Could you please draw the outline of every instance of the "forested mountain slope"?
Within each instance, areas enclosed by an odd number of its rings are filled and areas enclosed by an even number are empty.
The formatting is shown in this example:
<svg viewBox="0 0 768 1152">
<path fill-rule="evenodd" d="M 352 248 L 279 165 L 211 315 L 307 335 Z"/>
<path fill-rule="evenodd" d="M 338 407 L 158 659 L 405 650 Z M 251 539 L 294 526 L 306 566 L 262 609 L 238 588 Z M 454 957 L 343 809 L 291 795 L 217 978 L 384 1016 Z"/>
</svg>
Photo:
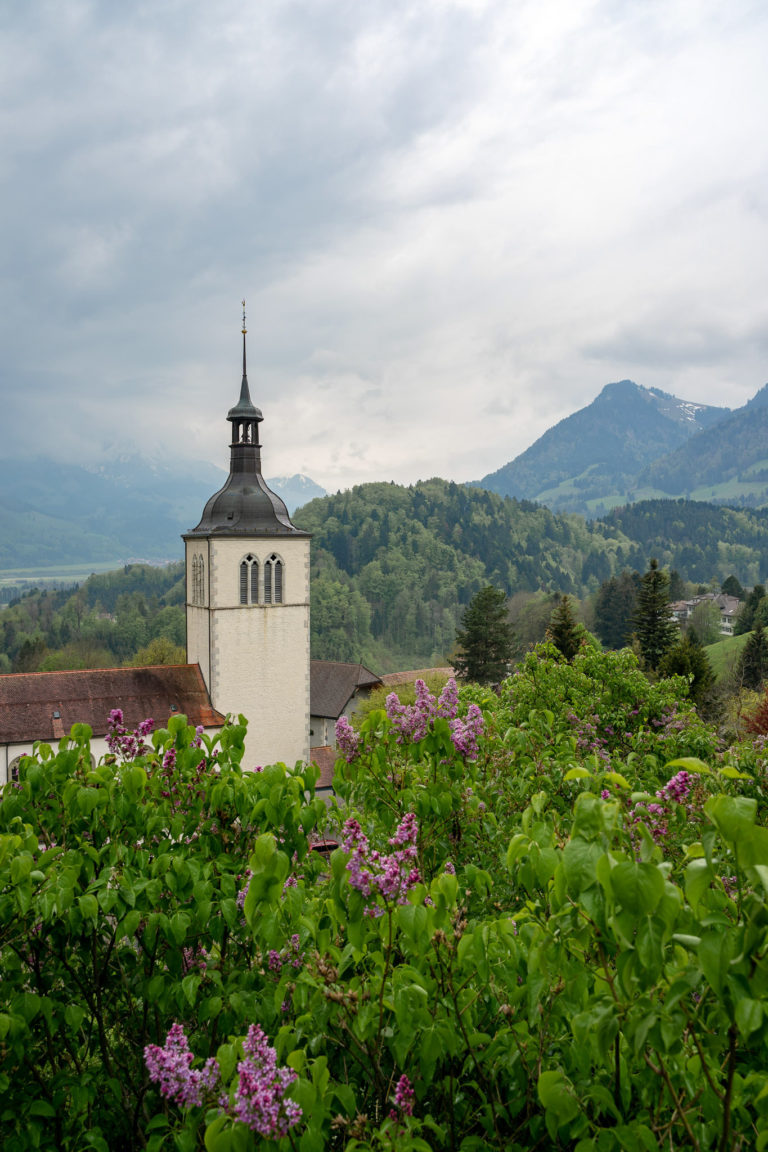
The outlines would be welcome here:
<svg viewBox="0 0 768 1152">
<path fill-rule="evenodd" d="M 451 650 L 464 607 L 479 588 L 490 581 L 507 592 L 542 589 L 580 594 L 625 565 L 643 562 L 629 541 L 619 533 L 608 537 L 601 526 L 592 527 L 579 517 L 556 516 L 543 507 L 502 498 L 492 493 L 436 479 L 406 487 L 385 483 L 366 484 L 307 504 L 294 518 L 297 525 L 312 532 L 312 620 L 313 654 L 330 659 L 363 658 L 380 671 L 443 659 Z"/>
<path fill-rule="evenodd" d="M 768 384 L 744 407 L 727 415 L 713 427 L 700 431 L 674 450 L 649 464 L 638 478 L 638 487 L 649 487 L 671 494 L 743 505 L 762 506 L 768 499 Z"/>
<path fill-rule="evenodd" d="M 734 574 L 745 586 L 768 582 L 768 511 L 733 510 L 684 500 L 649 501 L 618 510 L 591 524 L 576 516 L 557 515 L 540 506 L 437 479 L 406 487 L 378 482 L 312 501 L 293 516 L 297 526 L 312 532 L 311 613 L 313 658 L 363 661 L 378 673 L 444 662 L 452 651 L 465 606 L 479 589 L 490 582 L 511 595 L 523 592 L 570 593 L 583 597 L 626 568 L 644 572 L 651 555 L 686 579 L 704 583 Z M 135 566 L 89 579 L 77 593 L 37 593 L 0 612 L 0 669 L 7 671 L 120 663 L 158 635 L 176 646 L 184 640 L 183 573 L 180 565 L 154 569 Z"/>
<path fill-rule="evenodd" d="M 723 578 L 732 573 L 747 587 L 768 580 L 768 509 L 750 510 L 725 507 L 702 502 L 679 499 L 644 501 L 616 509 L 595 523 L 609 536 L 620 534 L 629 537 L 642 556 L 656 555 L 661 565 L 676 569 L 685 579 L 702 582 Z"/>
</svg>

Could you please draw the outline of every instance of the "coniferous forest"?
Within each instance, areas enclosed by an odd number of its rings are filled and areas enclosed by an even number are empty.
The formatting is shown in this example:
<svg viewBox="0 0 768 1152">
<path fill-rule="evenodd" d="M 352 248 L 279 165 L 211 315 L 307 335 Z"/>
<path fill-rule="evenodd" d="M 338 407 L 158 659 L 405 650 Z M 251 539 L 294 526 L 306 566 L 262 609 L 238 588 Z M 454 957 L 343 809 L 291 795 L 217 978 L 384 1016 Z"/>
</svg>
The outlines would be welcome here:
<svg viewBox="0 0 768 1152">
<path fill-rule="evenodd" d="M 736 510 L 687 501 L 649 501 L 618 510 L 593 523 L 575 515 L 556 515 L 539 505 L 436 479 L 406 487 L 385 483 L 368 484 L 310 502 L 294 515 L 296 525 L 312 532 L 312 658 L 362 661 L 379 672 L 446 662 L 469 600 L 487 583 L 498 587 L 518 606 L 520 650 L 542 637 L 559 594 L 594 600 L 604 582 L 643 573 L 652 555 L 682 580 L 717 588 L 730 575 L 749 588 L 768 579 L 768 512 Z M 137 658 L 147 663 L 184 659 L 184 593 L 182 564 L 159 568 L 131 564 L 121 571 L 91 577 L 78 589 L 27 591 L 0 612 L 0 671 L 28 671 L 121 664 Z M 627 622 L 619 614 L 613 646 L 618 646 Z"/>
</svg>

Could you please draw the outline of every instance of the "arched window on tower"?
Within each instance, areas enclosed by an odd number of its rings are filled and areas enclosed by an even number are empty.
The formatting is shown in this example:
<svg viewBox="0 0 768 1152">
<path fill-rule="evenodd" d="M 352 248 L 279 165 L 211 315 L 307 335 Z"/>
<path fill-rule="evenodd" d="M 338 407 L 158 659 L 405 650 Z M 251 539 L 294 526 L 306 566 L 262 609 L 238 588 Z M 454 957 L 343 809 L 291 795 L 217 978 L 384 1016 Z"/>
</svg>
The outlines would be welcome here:
<svg viewBox="0 0 768 1152">
<path fill-rule="evenodd" d="M 239 588 L 241 605 L 254 604 L 259 603 L 259 567 L 258 560 L 250 554 L 241 561 L 240 568 L 240 577 Z"/>
<path fill-rule="evenodd" d="M 264 577 L 265 581 L 264 598 L 265 603 L 283 603 L 283 565 L 281 560 L 273 553 L 266 562 Z"/>
<path fill-rule="evenodd" d="M 194 555 L 192 562 L 192 604 L 203 605 L 205 602 L 205 569 L 203 557 L 200 555 Z"/>
</svg>

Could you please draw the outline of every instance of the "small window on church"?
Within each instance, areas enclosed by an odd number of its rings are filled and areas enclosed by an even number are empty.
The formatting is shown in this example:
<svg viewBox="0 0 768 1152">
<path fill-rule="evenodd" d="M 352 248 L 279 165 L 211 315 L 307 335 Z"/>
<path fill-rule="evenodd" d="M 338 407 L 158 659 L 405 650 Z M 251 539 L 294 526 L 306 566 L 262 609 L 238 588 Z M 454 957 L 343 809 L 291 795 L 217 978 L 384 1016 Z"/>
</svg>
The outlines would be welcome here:
<svg viewBox="0 0 768 1152">
<path fill-rule="evenodd" d="M 258 561 L 254 556 L 249 554 L 240 564 L 240 583 L 239 588 L 241 605 L 254 604 L 259 603 L 259 566 Z"/>
<path fill-rule="evenodd" d="M 264 595 L 265 603 L 283 603 L 283 580 L 282 561 L 274 554 L 265 562 L 265 586 Z"/>
<path fill-rule="evenodd" d="M 192 561 L 192 604 L 203 605 L 205 602 L 205 588 L 204 561 L 202 556 L 196 554 Z"/>
<path fill-rule="evenodd" d="M 21 756 L 17 756 L 10 763 L 8 771 L 8 781 L 19 782 L 19 775 Z"/>
</svg>

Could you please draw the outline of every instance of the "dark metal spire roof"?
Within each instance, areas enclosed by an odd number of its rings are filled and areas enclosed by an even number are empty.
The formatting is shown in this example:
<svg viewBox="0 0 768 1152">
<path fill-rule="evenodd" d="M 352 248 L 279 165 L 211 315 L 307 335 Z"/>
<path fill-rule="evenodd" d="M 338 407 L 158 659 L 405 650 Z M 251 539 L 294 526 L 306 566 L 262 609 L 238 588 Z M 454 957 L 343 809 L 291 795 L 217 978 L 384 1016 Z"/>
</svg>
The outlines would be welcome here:
<svg viewBox="0 0 768 1152">
<path fill-rule="evenodd" d="M 261 411 L 253 405 L 249 390 L 246 367 L 246 333 L 244 309 L 243 314 L 243 373 L 240 396 L 237 404 L 229 410 L 227 417 L 232 427 L 230 474 L 224 486 L 207 501 L 199 524 L 184 536 L 235 535 L 281 535 L 306 536 L 310 534 L 298 529 L 292 524 L 285 504 L 267 485 L 262 474 L 258 425 L 263 419 Z"/>
</svg>

